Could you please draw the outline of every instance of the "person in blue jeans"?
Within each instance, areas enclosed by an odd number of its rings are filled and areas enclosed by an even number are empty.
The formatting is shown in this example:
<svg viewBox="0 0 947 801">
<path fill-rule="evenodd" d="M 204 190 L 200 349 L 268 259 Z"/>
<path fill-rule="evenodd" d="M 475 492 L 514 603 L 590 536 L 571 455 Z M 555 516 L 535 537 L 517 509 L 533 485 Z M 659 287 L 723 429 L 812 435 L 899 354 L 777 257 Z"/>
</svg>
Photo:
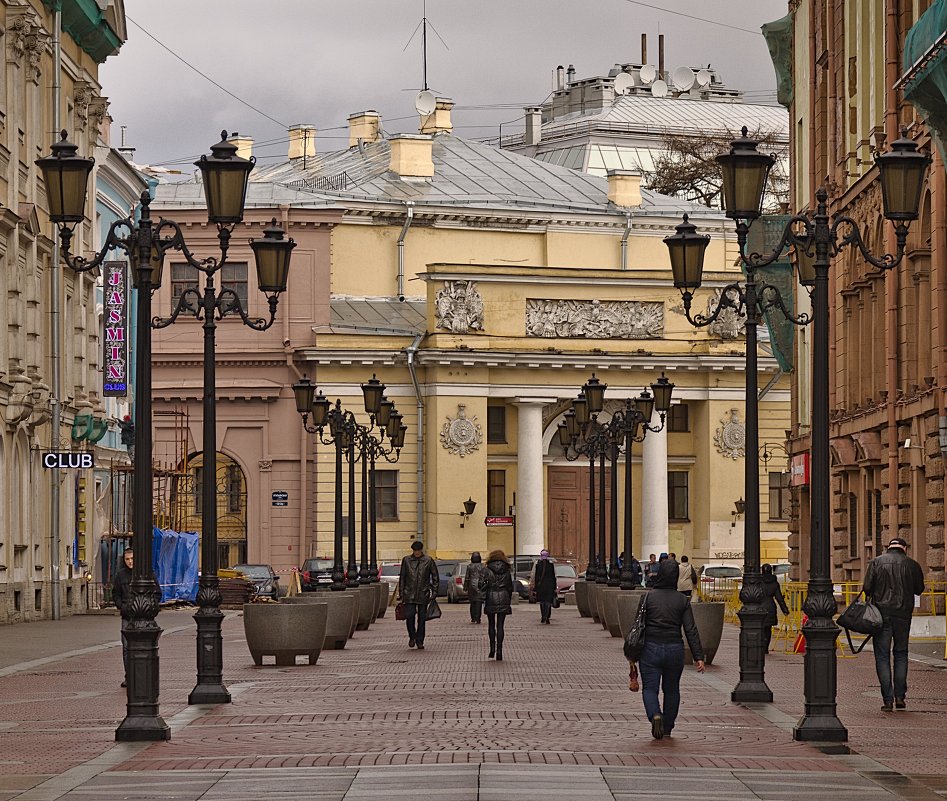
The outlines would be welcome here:
<svg viewBox="0 0 947 801">
<path fill-rule="evenodd" d="M 889 541 L 887 551 L 870 562 L 864 581 L 864 593 L 878 608 L 881 613 L 884 625 L 881 633 L 872 637 L 875 661 L 883 702 L 882 711 L 887 712 L 906 708 L 909 638 L 915 596 L 924 593 L 924 577 L 920 564 L 906 555 L 907 541 L 897 536 Z M 892 678 L 891 658 L 892 641 L 894 670 Z"/>
<path fill-rule="evenodd" d="M 704 656 L 689 599 L 677 590 L 679 571 L 678 562 L 666 558 L 658 568 L 653 587 L 640 602 L 645 605 L 645 632 L 644 647 L 638 663 L 644 706 L 651 725 L 652 736 L 657 739 L 672 735 L 681 703 L 680 682 L 684 666 L 684 647 L 682 629 L 687 638 L 698 672 L 705 671 Z M 659 696 L 663 690 L 663 705 Z"/>
</svg>

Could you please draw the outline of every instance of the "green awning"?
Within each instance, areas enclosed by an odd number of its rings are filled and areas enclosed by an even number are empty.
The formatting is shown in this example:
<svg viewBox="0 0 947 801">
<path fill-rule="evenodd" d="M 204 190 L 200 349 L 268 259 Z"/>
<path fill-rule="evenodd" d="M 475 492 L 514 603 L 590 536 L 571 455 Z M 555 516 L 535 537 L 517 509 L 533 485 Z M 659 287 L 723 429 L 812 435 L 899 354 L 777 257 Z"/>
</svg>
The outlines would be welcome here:
<svg viewBox="0 0 947 801">
<path fill-rule="evenodd" d="M 792 66 L 792 51 L 793 15 L 791 13 L 780 19 L 764 24 L 761 28 L 763 35 L 766 40 L 777 78 L 777 99 L 779 103 L 788 109 L 793 99 Z"/>
<path fill-rule="evenodd" d="M 905 73 L 900 82 L 905 98 L 919 110 L 942 156 L 946 157 L 945 148 L 947 141 L 947 0 L 936 0 L 907 33 L 904 51 L 904 67 Z"/>
<path fill-rule="evenodd" d="M 763 315 L 769 332 L 773 354 L 781 370 L 786 373 L 793 372 L 795 327 L 778 308 L 771 308 Z M 747 252 L 765 255 L 771 253 L 781 239 L 786 223 L 791 219 L 789 215 L 764 215 L 753 222 L 748 235 Z M 789 313 L 794 315 L 794 296 L 795 288 L 793 270 L 787 250 L 784 257 L 767 266 L 756 270 L 757 283 L 762 284 L 770 284 L 777 288 Z"/>
</svg>

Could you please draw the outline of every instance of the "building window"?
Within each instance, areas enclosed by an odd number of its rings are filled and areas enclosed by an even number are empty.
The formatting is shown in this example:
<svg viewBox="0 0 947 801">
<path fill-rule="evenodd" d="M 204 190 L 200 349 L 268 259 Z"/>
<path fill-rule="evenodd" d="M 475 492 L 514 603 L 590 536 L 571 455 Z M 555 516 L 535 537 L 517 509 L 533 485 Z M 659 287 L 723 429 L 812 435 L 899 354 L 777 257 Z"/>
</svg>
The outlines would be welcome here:
<svg viewBox="0 0 947 801">
<path fill-rule="evenodd" d="M 849 504 L 848 513 L 849 537 L 849 553 L 852 558 L 858 556 L 858 526 L 857 522 L 858 514 L 858 497 L 853 493 L 848 493 Z"/>
<path fill-rule="evenodd" d="M 228 513 L 238 513 L 242 511 L 242 472 L 240 468 L 237 464 L 229 464 L 226 468 L 227 496 Z"/>
<path fill-rule="evenodd" d="M 690 431 L 689 426 L 688 405 L 685 403 L 680 403 L 671 406 L 667 416 L 667 430 L 671 433 L 685 433 Z"/>
<path fill-rule="evenodd" d="M 505 482 L 506 471 L 501 469 L 488 470 L 488 475 L 487 516 L 505 516 L 507 512 L 506 501 L 506 480 Z"/>
<path fill-rule="evenodd" d="M 689 521 L 689 474 L 685 471 L 668 471 L 668 497 L 669 519 L 679 521 Z"/>
<path fill-rule="evenodd" d="M 243 309 L 247 311 L 248 295 L 248 265 L 244 262 L 229 262 L 224 264 L 219 273 L 219 288 L 231 289 L 237 296 Z M 194 267 L 188 264 L 175 263 L 171 265 L 172 309 L 176 306 L 182 294 L 190 288 L 202 293 L 200 277 L 201 273 Z"/>
<path fill-rule="evenodd" d="M 375 501 L 377 520 L 382 521 L 398 521 L 398 496 L 399 470 L 376 470 L 376 496 Z"/>
<path fill-rule="evenodd" d="M 788 520 L 790 516 L 790 476 L 788 472 L 769 472 L 769 520 L 773 521 L 780 520 Z"/>
<path fill-rule="evenodd" d="M 506 430 L 506 406 L 489 406 L 487 410 L 487 435 L 488 443 L 507 443 Z"/>
</svg>

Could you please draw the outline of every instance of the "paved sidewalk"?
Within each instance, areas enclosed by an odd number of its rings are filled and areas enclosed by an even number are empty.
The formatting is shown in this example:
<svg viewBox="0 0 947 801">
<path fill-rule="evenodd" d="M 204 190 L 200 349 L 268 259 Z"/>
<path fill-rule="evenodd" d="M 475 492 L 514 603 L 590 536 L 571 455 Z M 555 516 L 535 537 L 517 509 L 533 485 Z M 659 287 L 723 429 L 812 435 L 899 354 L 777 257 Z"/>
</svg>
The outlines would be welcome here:
<svg viewBox="0 0 947 801">
<path fill-rule="evenodd" d="M 486 659 L 486 626 L 469 625 L 463 608 L 444 606 L 444 617 L 430 626 L 426 651 L 408 650 L 402 624 L 389 617 L 358 633 L 343 652 L 324 652 L 316 666 L 254 668 L 247 651 L 238 614 L 225 619 L 225 676 L 235 701 L 216 707 L 188 707 L 185 699 L 194 682 L 194 625 L 188 613 L 164 613 L 161 642 L 162 713 L 173 727 L 172 741 L 158 744 L 114 744 L 114 728 L 124 715 L 120 652 L 98 618 L 69 618 L 63 658 L 36 664 L 21 647 L 21 661 L 0 669 L 0 801 L 54 801 L 58 799 L 174 799 L 197 801 L 305 797 L 351 801 L 364 798 L 424 799 L 446 793 L 453 799 L 519 799 L 547 792 L 570 799 L 653 799 L 658 781 L 663 799 L 916 799 L 947 799 L 947 750 L 943 746 L 943 722 L 947 704 L 947 672 L 936 665 L 911 662 L 909 712 L 882 715 L 871 655 L 840 661 L 840 713 L 851 734 L 850 754 L 837 754 L 791 740 L 790 726 L 801 711 L 801 658 L 774 654 L 767 665 L 776 703 L 752 709 L 728 702 L 736 672 L 736 630 L 729 626 L 716 663 L 704 676 L 685 670 L 682 712 L 673 740 L 653 741 L 639 695 L 627 692 L 620 642 L 568 606 L 556 611 L 552 626 L 539 626 L 537 608 L 522 604 L 513 609 L 503 663 Z M 16 627 L 0 627 L 0 655 L 11 640 L 23 641 Z"/>
</svg>

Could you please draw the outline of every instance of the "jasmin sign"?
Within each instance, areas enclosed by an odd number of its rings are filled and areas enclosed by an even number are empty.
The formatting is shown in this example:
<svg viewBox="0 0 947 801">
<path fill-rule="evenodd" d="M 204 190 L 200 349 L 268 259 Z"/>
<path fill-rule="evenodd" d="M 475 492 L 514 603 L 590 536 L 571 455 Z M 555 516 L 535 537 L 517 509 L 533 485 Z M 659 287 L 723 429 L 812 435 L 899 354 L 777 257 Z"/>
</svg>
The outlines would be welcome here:
<svg viewBox="0 0 947 801">
<path fill-rule="evenodd" d="M 110 261 L 104 263 L 104 360 L 103 396 L 122 397 L 127 396 L 128 380 L 128 362 L 127 329 L 128 308 L 127 265 L 126 261 Z"/>
</svg>

